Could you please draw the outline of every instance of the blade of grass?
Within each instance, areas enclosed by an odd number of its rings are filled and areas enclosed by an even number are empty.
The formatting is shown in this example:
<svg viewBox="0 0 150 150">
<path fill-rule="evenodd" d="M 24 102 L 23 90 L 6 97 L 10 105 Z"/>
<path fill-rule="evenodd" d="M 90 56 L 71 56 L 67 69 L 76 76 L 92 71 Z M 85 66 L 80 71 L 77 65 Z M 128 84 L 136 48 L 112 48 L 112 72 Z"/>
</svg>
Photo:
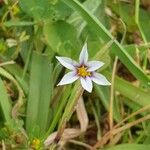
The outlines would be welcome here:
<svg viewBox="0 0 150 150">
<path fill-rule="evenodd" d="M 109 112 L 109 89 L 107 87 L 103 87 L 103 88 L 97 85 L 94 86 L 94 87 L 98 97 L 100 97 L 100 99 L 103 105 L 108 112 Z M 119 122 L 121 117 L 120 116 L 120 115 L 117 111 L 117 109 L 114 109 L 114 113 L 113 117 L 115 120 L 115 121 Z"/>
<path fill-rule="evenodd" d="M 139 17 L 140 10 L 139 12 L 140 6 L 140 0 L 135 0 L 135 21 L 138 27 L 143 40 L 145 44 L 147 44 L 147 40 L 142 28 L 140 24 Z M 146 70 L 146 67 L 148 62 L 147 61 L 147 56 L 148 52 L 146 49 L 144 56 L 144 58 L 143 69 Z"/>
<path fill-rule="evenodd" d="M 0 89 L 1 93 L 0 98 L 0 106 L 1 108 L 6 122 L 11 122 L 11 114 L 10 116 L 11 112 L 11 106 L 7 92 L 3 82 L 0 77 Z"/>
<path fill-rule="evenodd" d="M 115 78 L 115 82 L 114 87 L 116 91 L 117 91 L 124 96 L 128 98 L 133 102 L 143 107 L 149 105 L 150 105 L 150 94 L 142 89 L 139 88 L 134 86 L 130 83 L 116 76 Z M 95 86 L 95 90 L 98 96 L 99 97 L 100 97 L 102 102 L 104 106 L 107 111 L 109 110 L 109 102 L 107 97 L 106 97 L 108 94 L 108 90 L 107 86 L 106 88 L 101 88 L 100 86 L 96 85 Z M 118 114 L 116 109 L 114 109 L 114 115 L 113 117 L 117 122 L 120 121 L 120 117 L 118 115 L 120 114 Z M 104 74 L 108 77 L 106 78 L 111 78 L 111 77 L 110 73 L 105 71 Z M 132 108 L 133 107 L 129 105 L 129 107 L 130 107 Z"/>
<path fill-rule="evenodd" d="M 80 97 L 83 93 L 84 90 L 81 86 L 79 82 L 76 82 L 76 83 L 68 100 L 68 102 L 65 109 L 59 124 L 58 128 L 58 132 L 56 138 L 57 140 L 57 137 L 59 142 L 60 138 L 62 135 L 64 131 L 66 124 L 70 119 L 74 111 L 74 107 L 75 107 Z"/>
<path fill-rule="evenodd" d="M 130 83 L 127 81 L 116 76 L 115 79 L 115 86 L 114 84 L 115 90 L 116 90 L 126 97 L 133 101 L 134 102 L 140 105 L 141 106 L 145 106 L 150 104 L 150 96 L 149 92 L 144 91 L 144 90 L 134 86 Z M 110 78 L 110 73 L 106 72 L 105 71 L 105 75 L 109 78 Z"/>
<path fill-rule="evenodd" d="M 74 87 L 72 91 L 71 96 L 69 98 L 67 105 L 65 109 L 65 111 L 59 124 L 59 129 L 60 129 L 64 122 L 68 122 L 70 118 L 71 117 L 73 112 L 74 112 L 74 108 L 76 105 L 80 97 L 83 93 L 84 89 L 83 89 L 78 81 L 77 82 Z"/>
<path fill-rule="evenodd" d="M 6 70 L 14 76 L 16 80 L 22 88 L 27 95 L 28 92 L 28 82 L 29 78 L 27 74 L 25 76 L 23 80 L 22 79 L 23 70 L 22 69 L 19 65 L 15 64 L 11 65 L 8 65 L 4 66 L 5 71 Z"/>
<path fill-rule="evenodd" d="M 6 27 L 19 26 L 32 26 L 36 24 L 36 22 L 20 21 L 16 21 L 10 20 L 11 21 L 7 21 L 3 23 Z"/>
<path fill-rule="evenodd" d="M 56 110 L 54 110 L 54 117 L 47 132 L 47 135 L 51 133 L 52 133 L 52 130 L 53 132 L 58 122 L 61 117 L 63 110 L 63 109 L 65 106 L 68 100 L 68 98 L 70 95 L 71 90 L 71 86 L 68 87 L 67 87 L 63 90 L 64 92 L 63 93 L 65 94 L 61 95 L 60 101 L 59 99 L 58 107 L 57 105 Z"/>
<path fill-rule="evenodd" d="M 17 101 L 12 109 L 12 116 L 13 118 L 17 118 L 17 117 L 19 110 L 24 103 L 24 93 L 21 87 L 15 78 L 8 72 L 4 69 L 2 68 L 0 68 L 0 74 L 11 81 L 17 88 L 18 92 L 18 97 Z"/>
<path fill-rule="evenodd" d="M 27 106 L 27 113 L 26 124 L 26 128 L 29 134 L 34 128 L 38 127 L 40 128 L 42 133 L 44 133 L 44 132 L 47 127 L 49 111 L 49 107 L 51 99 L 52 87 L 53 86 L 52 79 L 52 65 L 49 63 L 48 56 L 44 56 L 44 55 L 33 52 L 30 74 L 30 81 L 29 94 Z"/>
<path fill-rule="evenodd" d="M 96 34 L 100 36 L 104 41 L 108 42 L 113 39 L 112 35 L 110 34 L 108 30 L 104 27 L 102 23 L 98 21 L 99 20 L 87 10 L 81 3 L 76 0 L 63 0 L 67 5 L 71 7 L 79 13 L 86 21 L 90 27 L 94 30 Z M 115 40 L 111 47 L 112 52 L 115 54 L 130 71 L 136 78 L 143 82 L 146 86 L 150 87 L 150 79 L 145 75 L 143 71 L 135 62 L 132 58 L 119 43 Z"/>
</svg>

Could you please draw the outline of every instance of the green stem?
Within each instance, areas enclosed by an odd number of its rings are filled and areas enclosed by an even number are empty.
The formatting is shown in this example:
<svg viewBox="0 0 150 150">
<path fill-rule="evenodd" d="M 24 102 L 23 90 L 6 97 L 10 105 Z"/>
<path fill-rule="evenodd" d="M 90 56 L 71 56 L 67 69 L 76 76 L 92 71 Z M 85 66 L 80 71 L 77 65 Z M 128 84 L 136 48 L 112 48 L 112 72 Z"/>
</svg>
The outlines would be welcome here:
<svg viewBox="0 0 150 150">
<path fill-rule="evenodd" d="M 79 82 L 77 82 L 74 87 L 71 95 L 69 99 L 66 107 L 61 120 L 59 124 L 58 130 L 58 134 L 57 137 L 61 137 L 61 133 L 62 134 L 66 124 L 70 119 L 74 111 L 76 105 L 79 99 L 83 92 L 84 91 Z"/>
<path fill-rule="evenodd" d="M 143 40 L 146 45 L 148 42 L 146 38 L 142 28 L 139 21 L 139 15 L 140 9 L 139 11 L 140 5 L 140 0 L 136 0 L 135 3 L 135 21 L 138 27 Z M 148 51 L 146 50 L 144 57 L 143 65 L 143 69 L 145 70 L 147 65 L 147 55 Z"/>
<path fill-rule="evenodd" d="M 71 88 L 66 88 L 64 91 L 64 95 L 63 96 L 60 100 L 60 105 L 59 103 L 58 110 L 56 112 L 54 119 L 53 119 L 51 124 L 47 132 L 47 136 L 48 135 L 52 132 L 53 132 L 53 131 L 56 126 L 56 125 L 58 122 L 62 113 L 63 109 L 64 108 L 66 103 L 67 103 L 68 97 L 69 97 Z"/>
</svg>

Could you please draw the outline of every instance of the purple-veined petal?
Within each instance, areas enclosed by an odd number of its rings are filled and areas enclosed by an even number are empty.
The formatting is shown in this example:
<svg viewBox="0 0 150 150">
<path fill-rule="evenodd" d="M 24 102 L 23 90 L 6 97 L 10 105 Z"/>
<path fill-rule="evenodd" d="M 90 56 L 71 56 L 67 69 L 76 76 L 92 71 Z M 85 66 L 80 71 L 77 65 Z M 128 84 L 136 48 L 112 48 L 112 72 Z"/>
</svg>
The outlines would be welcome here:
<svg viewBox="0 0 150 150">
<path fill-rule="evenodd" d="M 104 65 L 104 63 L 99 61 L 91 61 L 87 62 L 88 69 L 86 70 L 90 72 L 94 71 L 98 69 Z"/>
<path fill-rule="evenodd" d="M 93 71 L 92 78 L 91 76 L 92 81 L 100 85 L 111 85 L 111 84 L 106 78 L 106 77 L 101 74 L 94 72 Z"/>
<path fill-rule="evenodd" d="M 60 57 L 56 56 L 57 60 L 65 67 L 71 70 L 75 70 L 75 66 L 79 65 L 78 64 L 77 62 L 67 57 Z"/>
<path fill-rule="evenodd" d="M 87 76 L 86 78 L 80 77 L 81 84 L 83 88 L 87 91 L 91 93 L 92 91 L 93 86 L 92 81 L 90 78 L 90 77 Z"/>
<path fill-rule="evenodd" d="M 87 63 L 88 59 L 88 54 L 87 47 L 87 43 L 85 43 L 85 45 L 83 47 L 79 57 L 79 61 L 80 65 L 85 64 Z"/>
<path fill-rule="evenodd" d="M 76 74 L 76 72 L 72 71 L 74 72 L 70 72 L 65 75 L 64 76 L 58 84 L 59 85 L 63 85 L 72 83 L 78 79 L 79 78 Z"/>
</svg>

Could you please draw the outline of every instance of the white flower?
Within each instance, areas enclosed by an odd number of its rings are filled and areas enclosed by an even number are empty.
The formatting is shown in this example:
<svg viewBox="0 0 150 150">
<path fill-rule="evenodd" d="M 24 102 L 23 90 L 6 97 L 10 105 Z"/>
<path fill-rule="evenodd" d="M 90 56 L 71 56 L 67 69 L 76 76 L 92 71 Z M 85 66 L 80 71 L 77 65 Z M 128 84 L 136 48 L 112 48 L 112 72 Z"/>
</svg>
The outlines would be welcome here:
<svg viewBox="0 0 150 150">
<path fill-rule="evenodd" d="M 83 47 L 79 57 L 79 63 L 69 58 L 65 57 L 60 57 L 56 56 L 57 60 L 65 67 L 71 70 L 71 72 L 67 73 L 62 79 L 59 83 L 58 85 L 62 85 L 69 84 L 77 80 L 78 78 L 80 81 L 82 86 L 86 91 L 91 92 L 93 87 L 92 81 L 100 85 L 111 85 L 109 81 L 101 74 L 94 72 L 98 69 L 104 65 L 104 63 L 99 61 L 88 61 L 88 54 L 87 49 L 87 45 L 86 43 Z"/>
</svg>

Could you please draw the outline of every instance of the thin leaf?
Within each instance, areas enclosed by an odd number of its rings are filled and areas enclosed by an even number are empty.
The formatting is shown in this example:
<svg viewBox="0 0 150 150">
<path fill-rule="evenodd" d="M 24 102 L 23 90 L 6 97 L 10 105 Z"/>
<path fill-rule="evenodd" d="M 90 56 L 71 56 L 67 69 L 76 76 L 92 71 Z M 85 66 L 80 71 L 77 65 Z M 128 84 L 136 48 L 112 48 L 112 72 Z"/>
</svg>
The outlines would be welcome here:
<svg viewBox="0 0 150 150">
<path fill-rule="evenodd" d="M 49 108 L 51 97 L 53 83 L 52 82 L 52 65 L 49 63 L 48 56 L 44 56 L 44 55 L 33 52 L 30 76 L 30 85 L 28 101 L 27 106 L 27 113 L 26 124 L 26 128 L 28 132 L 32 131 L 34 128 L 39 127 L 41 131 L 42 132 L 44 132 L 46 130 L 48 121 L 49 109 Z"/>
<path fill-rule="evenodd" d="M 134 102 L 141 106 L 145 106 L 150 104 L 150 94 L 147 90 L 147 92 L 140 88 L 136 87 L 127 81 L 124 80 L 118 77 L 115 77 L 115 90 L 116 90 L 126 97 L 133 101 Z M 110 74 L 107 72 L 105 72 L 105 75 L 108 77 L 110 77 Z"/>
<path fill-rule="evenodd" d="M 0 97 L 0 106 L 2 110 L 2 112 L 4 116 L 6 122 L 10 122 L 11 120 L 11 106 L 7 92 L 3 82 L 0 77 L 0 94 L 1 92 Z"/>
<path fill-rule="evenodd" d="M 85 105 L 83 99 L 83 97 L 79 97 L 81 98 L 79 99 L 76 107 L 76 111 L 78 119 L 80 123 L 81 132 L 85 132 L 87 129 L 89 121 L 86 109 L 85 110 Z"/>
</svg>

